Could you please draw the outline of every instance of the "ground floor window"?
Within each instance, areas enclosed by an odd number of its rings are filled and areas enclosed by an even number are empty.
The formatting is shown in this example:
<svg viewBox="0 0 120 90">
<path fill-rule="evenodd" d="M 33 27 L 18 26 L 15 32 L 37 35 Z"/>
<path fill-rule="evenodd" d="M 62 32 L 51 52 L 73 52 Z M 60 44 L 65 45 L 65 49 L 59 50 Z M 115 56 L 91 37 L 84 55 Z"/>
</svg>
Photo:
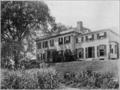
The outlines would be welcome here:
<svg viewBox="0 0 120 90">
<path fill-rule="evenodd" d="M 83 48 L 79 48 L 78 50 L 77 48 L 78 54 L 78 58 L 84 58 L 84 49 Z"/>
<path fill-rule="evenodd" d="M 98 46 L 97 47 L 97 55 L 98 57 L 102 56 L 106 56 L 106 45 L 100 45 Z"/>
</svg>

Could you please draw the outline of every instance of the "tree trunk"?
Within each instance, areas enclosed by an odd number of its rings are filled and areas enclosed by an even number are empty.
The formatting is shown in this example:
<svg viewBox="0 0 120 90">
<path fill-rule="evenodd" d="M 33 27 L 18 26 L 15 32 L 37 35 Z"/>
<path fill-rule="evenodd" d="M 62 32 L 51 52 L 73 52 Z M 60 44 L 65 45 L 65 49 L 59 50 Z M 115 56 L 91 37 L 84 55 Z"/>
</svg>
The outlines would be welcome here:
<svg viewBox="0 0 120 90">
<path fill-rule="evenodd" d="M 16 51 L 14 51 L 14 68 L 17 69 L 18 69 L 19 61 L 18 63 L 19 59 L 19 53 Z"/>
</svg>

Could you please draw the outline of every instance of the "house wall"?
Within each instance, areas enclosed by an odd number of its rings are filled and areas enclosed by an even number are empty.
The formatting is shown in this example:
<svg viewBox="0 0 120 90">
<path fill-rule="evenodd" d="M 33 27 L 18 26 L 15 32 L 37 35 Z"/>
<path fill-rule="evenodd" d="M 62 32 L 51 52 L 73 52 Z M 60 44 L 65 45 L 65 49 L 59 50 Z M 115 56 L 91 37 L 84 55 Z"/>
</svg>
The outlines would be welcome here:
<svg viewBox="0 0 120 90">
<path fill-rule="evenodd" d="M 109 40 L 110 42 L 114 41 L 119 43 L 119 35 L 118 35 L 113 32 L 109 30 L 108 33 Z"/>
<path fill-rule="evenodd" d="M 111 31 L 109 30 L 100 30 L 102 31 L 97 31 L 84 34 L 80 35 L 81 34 L 77 35 L 77 33 L 72 33 L 66 34 L 62 36 L 58 36 L 58 37 L 52 38 L 45 40 L 44 40 L 37 42 L 37 43 L 41 42 L 42 46 L 41 50 L 40 48 L 39 50 L 37 47 L 36 54 L 44 53 L 46 49 L 47 50 L 54 49 L 58 51 L 60 50 L 64 50 L 65 51 L 67 49 L 71 49 L 69 50 L 74 51 L 76 49 L 83 48 L 84 50 L 84 60 L 89 60 L 89 58 L 86 59 L 86 55 L 85 48 L 88 47 L 94 46 L 95 48 L 95 58 L 90 58 L 93 59 L 99 59 L 103 58 L 105 59 L 109 59 L 110 48 L 109 44 L 111 43 L 109 42 L 115 41 L 119 43 L 119 39 L 118 35 L 117 35 Z M 100 45 L 106 45 L 106 56 L 102 57 L 98 57 L 97 54 L 97 46 L 98 46 Z M 102 39 L 97 39 L 97 34 L 102 32 L 106 32 L 107 33 L 107 37 Z M 71 40 L 69 44 L 64 44 L 64 37 L 65 37 L 67 36 L 71 36 Z M 86 41 L 85 38 L 86 36 L 91 35 L 94 34 L 94 40 L 92 41 Z M 76 38 L 78 37 L 84 37 L 84 41 L 79 43 L 76 43 Z M 59 45 L 58 42 L 58 38 L 59 38 L 62 37 L 63 37 L 63 45 Z M 43 43 L 44 41 L 48 41 L 48 48 L 43 48 Z M 52 47 L 50 47 L 50 40 L 51 40 L 54 39 L 54 46 Z"/>
<path fill-rule="evenodd" d="M 78 48 L 83 48 L 84 49 L 84 60 L 89 60 L 89 58 L 86 59 L 86 53 L 85 53 L 85 49 L 86 47 L 91 47 L 91 46 L 94 46 L 95 47 L 95 58 L 94 59 L 106 58 L 107 59 L 108 58 L 108 54 L 109 54 L 109 39 L 108 39 L 108 33 L 107 33 L 107 37 L 103 39 L 101 39 L 99 40 L 97 39 L 97 34 L 98 32 L 97 33 L 87 34 L 86 35 L 83 35 L 84 38 L 84 42 L 76 43 L 75 47 L 77 50 Z M 104 44 L 104 45 L 108 46 L 106 47 L 106 52 L 107 53 L 106 56 L 103 57 L 97 57 L 97 46 Z M 85 38 L 86 36 L 94 34 L 94 40 L 93 41 L 85 41 Z M 102 31 L 105 32 L 105 31 Z M 106 32 L 107 32 L 107 31 Z M 81 37 L 81 36 L 80 37 Z M 93 59 L 93 58 L 92 59 Z"/>
<path fill-rule="evenodd" d="M 108 32 L 109 41 L 110 43 L 116 43 L 118 48 L 119 48 L 117 49 L 118 51 L 117 51 L 117 58 L 119 58 L 120 52 L 119 50 L 120 50 L 120 43 L 119 42 L 120 40 L 119 40 L 119 35 L 110 30 Z M 113 56 L 116 56 L 116 55 L 113 55 Z M 112 54 L 111 54 L 112 55 Z"/>
<path fill-rule="evenodd" d="M 40 49 L 37 48 L 36 53 L 37 55 L 43 53 L 45 53 L 45 50 L 49 50 L 54 49 L 58 51 L 62 50 L 66 51 L 64 50 L 69 49 L 72 51 L 76 50 L 75 49 L 75 40 L 74 39 L 75 33 L 69 33 L 71 34 L 62 35 L 64 36 L 60 36 L 53 38 L 49 38 L 51 39 L 44 40 L 37 42 L 37 43 L 41 42 L 42 48 Z M 70 43 L 66 44 L 64 44 L 64 37 L 67 37 L 65 36 L 70 36 L 71 39 Z M 48 48 L 43 48 L 43 43 L 44 41 L 48 41 Z M 58 38 L 60 38 L 63 37 L 63 44 L 61 45 L 59 45 L 58 40 Z M 50 40 L 51 40 L 54 39 L 54 46 L 50 47 Z M 37 47 L 37 46 L 36 45 L 36 47 Z"/>
</svg>

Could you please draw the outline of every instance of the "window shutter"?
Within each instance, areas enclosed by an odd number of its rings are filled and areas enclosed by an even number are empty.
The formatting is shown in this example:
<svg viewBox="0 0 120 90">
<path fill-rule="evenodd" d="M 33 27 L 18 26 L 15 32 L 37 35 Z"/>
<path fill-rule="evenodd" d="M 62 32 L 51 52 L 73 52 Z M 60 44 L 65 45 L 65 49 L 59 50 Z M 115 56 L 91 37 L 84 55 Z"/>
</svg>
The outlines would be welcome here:
<svg viewBox="0 0 120 90">
<path fill-rule="evenodd" d="M 77 49 L 75 49 L 75 54 L 77 59 L 78 58 L 77 55 L 78 57 L 77 53 Z"/>
<path fill-rule="evenodd" d="M 97 46 L 97 55 L 99 58 L 99 46 Z"/>
<path fill-rule="evenodd" d="M 53 41 L 53 47 L 54 45 L 54 39 Z"/>
<path fill-rule="evenodd" d="M 58 38 L 58 42 L 60 46 L 60 38 Z"/>
<path fill-rule="evenodd" d="M 86 35 L 86 41 L 88 41 L 88 37 Z"/>
<path fill-rule="evenodd" d="M 82 47 L 82 58 L 84 58 L 84 49 Z"/>
<path fill-rule="evenodd" d="M 97 34 L 97 39 L 99 39 L 99 34 Z"/>
<path fill-rule="evenodd" d="M 106 45 L 104 45 L 104 55 L 106 56 L 107 51 L 106 53 L 107 48 L 106 50 Z"/>
<path fill-rule="evenodd" d="M 78 43 L 78 38 L 76 38 L 76 43 Z"/>
<path fill-rule="evenodd" d="M 66 42 L 66 37 L 64 37 L 64 45 Z"/>
<path fill-rule="evenodd" d="M 107 33 L 105 31 L 104 33 L 104 37 L 107 37 Z"/>
<path fill-rule="evenodd" d="M 92 36 L 92 40 L 94 40 L 94 33 Z"/>
<path fill-rule="evenodd" d="M 88 48 L 84 48 L 86 49 L 86 60 L 88 57 Z"/>
<path fill-rule="evenodd" d="M 70 39 L 70 35 L 69 38 L 69 44 L 71 40 Z"/>
<path fill-rule="evenodd" d="M 93 48 L 92 51 L 92 57 L 95 58 L 95 47 L 91 47 Z"/>
<path fill-rule="evenodd" d="M 41 53 L 41 61 L 43 57 Z"/>
<path fill-rule="evenodd" d="M 82 39 L 82 43 L 83 41 L 83 37 L 81 37 Z"/>
</svg>

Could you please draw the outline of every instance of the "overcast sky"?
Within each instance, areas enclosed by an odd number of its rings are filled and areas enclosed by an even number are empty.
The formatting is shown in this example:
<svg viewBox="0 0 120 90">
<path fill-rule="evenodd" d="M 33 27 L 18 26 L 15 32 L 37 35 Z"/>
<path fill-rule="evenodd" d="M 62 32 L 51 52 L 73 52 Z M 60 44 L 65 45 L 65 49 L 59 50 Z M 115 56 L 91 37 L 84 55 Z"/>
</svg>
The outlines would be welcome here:
<svg viewBox="0 0 120 90">
<path fill-rule="evenodd" d="M 48 6 L 53 17 L 54 16 L 56 18 L 56 22 L 59 23 L 61 23 L 67 26 L 71 26 L 76 27 L 77 25 L 77 21 L 81 21 L 83 22 L 83 26 L 88 28 L 92 30 L 92 31 L 104 29 L 112 27 L 116 27 L 115 28 L 119 27 L 119 1 L 106 1 L 102 0 L 104 1 L 45 1 L 45 2 Z M 117 33 L 119 32 L 118 29 L 115 29 L 116 34 Z"/>
</svg>

